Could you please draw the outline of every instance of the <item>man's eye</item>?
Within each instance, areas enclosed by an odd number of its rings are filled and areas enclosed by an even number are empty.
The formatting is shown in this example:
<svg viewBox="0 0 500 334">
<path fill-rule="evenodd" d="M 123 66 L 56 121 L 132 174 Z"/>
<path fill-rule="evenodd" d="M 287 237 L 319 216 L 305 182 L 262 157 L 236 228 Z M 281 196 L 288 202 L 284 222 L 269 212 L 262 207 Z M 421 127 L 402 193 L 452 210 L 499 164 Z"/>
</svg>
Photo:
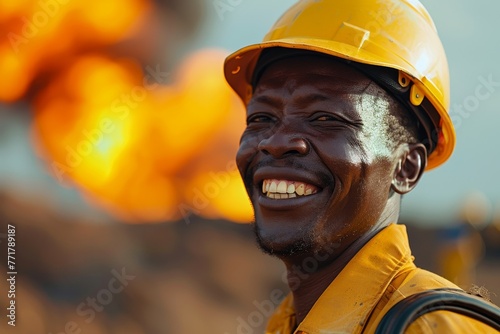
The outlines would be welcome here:
<svg viewBox="0 0 500 334">
<path fill-rule="evenodd" d="M 273 121 L 271 120 L 273 119 L 269 116 L 265 115 L 254 115 L 256 116 L 252 116 L 247 119 L 247 124 L 258 123 L 265 123 Z"/>
<path fill-rule="evenodd" d="M 335 116 L 325 115 L 321 115 L 319 116 L 314 118 L 313 121 L 317 121 L 321 122 L 328 121 L 338 121 L 338 118 L 334 117 Z"/>
</svg>

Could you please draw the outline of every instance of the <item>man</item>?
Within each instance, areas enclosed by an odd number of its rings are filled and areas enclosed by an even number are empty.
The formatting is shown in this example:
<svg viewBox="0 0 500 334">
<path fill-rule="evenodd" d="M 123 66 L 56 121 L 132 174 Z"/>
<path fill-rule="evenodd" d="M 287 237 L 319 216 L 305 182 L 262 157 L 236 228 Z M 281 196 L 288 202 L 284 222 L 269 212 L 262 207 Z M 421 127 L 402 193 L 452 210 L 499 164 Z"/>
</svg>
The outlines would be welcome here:
<svg viewBox="0 0 500 334">
<path fill-rule="evenodd" d="M 399 301 L 417 292 L 438 288 L 459 288 L 440 277 L 414 266 L 404 226 L 396 225 L 402 196 L 414 189 L 424 171 L 441 165 L 451 155 L 455 141 L 455 133 L 449 115 L 449 82 L 446 58 L 432 21 L 422 5 L 415 0 L 326 0 L 322 1 L 302 0 L 284 14 L 261 43 L 241 49 L 226 59 L 225 77 L 247 106 L 247 127 L 242 136 L 237 158 L 237 163 L 255 211 L 255 231 L 260 247 L 266 252 L 281 259 L 286 266 L 291 293 L 282 303 L 269 321 L 267 333 L 369 333 L 374 331 L 384 314 Z M 418 318 L 407 332 L 473 333 L 489 331 L 483 324 L 450 312 L 440 311 Z"/>
</svg>

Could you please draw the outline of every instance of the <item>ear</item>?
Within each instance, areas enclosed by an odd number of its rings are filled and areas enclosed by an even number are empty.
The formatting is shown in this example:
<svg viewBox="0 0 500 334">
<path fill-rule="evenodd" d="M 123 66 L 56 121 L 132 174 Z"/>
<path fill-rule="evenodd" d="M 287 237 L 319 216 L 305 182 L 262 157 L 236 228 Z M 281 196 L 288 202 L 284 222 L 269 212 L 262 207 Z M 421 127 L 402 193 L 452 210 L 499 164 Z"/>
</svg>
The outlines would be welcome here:
<svg viewBox="0 0 500 334">
<path fill-rule="evenodd" d="M 427 163 L 427 151 L 425 145 L 418 143 L 420 144 L 409 144 L 399 157 L 399 158 L 393 178 L 391 187 L 396 192 L 403 195 L 411 191 L 416 185 L 425 170 Z"/>
</svg>

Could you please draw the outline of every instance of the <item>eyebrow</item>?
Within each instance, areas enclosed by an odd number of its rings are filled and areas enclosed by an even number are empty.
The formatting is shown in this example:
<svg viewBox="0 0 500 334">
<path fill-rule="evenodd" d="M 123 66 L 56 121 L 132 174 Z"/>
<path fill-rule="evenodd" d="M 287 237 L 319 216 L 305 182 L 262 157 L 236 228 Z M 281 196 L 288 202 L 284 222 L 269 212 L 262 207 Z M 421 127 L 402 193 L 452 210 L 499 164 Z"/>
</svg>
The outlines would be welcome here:
<svg viewBox="0 0 500 334">
<path fill-rule="evenodd" d="M 269 105 L 275 108 L 281 108 L 283 103 L 282 104 L 282 99 L 276 96 L 264 95 L 260 95 L 252 99 L 248 104 L 248 106 L 249 106 L 256 103 L 260 103 Z"/>
<path fill-rule="evenodd" d="M 352 105 L 348 101 L 341 99 L 333 99 L 330 95 L 330 90 L 322 91 L 308 94 L 302 97 L 297 98 L 293 103 L 300 108 L 306 108 L 322 102 L 335 103 L 337 111 L 335 113 L 339 115 L 338 110 L 342 110 L 341 114 L 346 114 L 343 116 L 350 119 L 354 122 L 358 122 L 359 118 L 359 114 L 353 110 Z M 252 98 L 248 104 L 247 109 L 254 105 L 263 104 L 276 109 L 282 109 L 284 101 L 282 97 L 278 94 L 274 94 L 267 91 L 263 91 L 262 95 L 258 95 Z M 342 93 L 349 94 L 353 94 L 350 90 Z M 335 89 L 331 91 L 333 95 Z M 354 96 L 358 93 L 354 92 Z"/>
<path fill-rule="evenodd" d="M 348 101 L 341 99 L 333 99 L 326 93 L 314 93 L 297 99 L 295 102 L 299 107 L 305 108 L 309 106 L 312 106 L 318 103 L 325 102 L 332 103 L 338 108 L 344 111 L 351 110 L 353 106 Z"/>
<path fill-rule="evenodd" d="M 251 100 L 249 104 L 257 103 L 261 103 L 269 105 L 278 108 L 282 105 L 282 100 L 280 97 L 268 95 L 259 95 Z M 304 97 L 305 98 L 298 99 L 298 103 L 302 105 L 312 104 L 313 103 L 326 101 L 330 100 L 329 96 L 322 94 L 311 94 Z"/>
<path fill-rule="evenodd" d="M 330 97 L 324 94 L 320 94 L 316 93 L 315 94 L 311 94 L 306 96 L 302 98 L 297 99 L 297 101 L 296 102 L 301 105 L 309 105 L 314 103 L 326 101 L 330 101 L 331 99 Z"/>
</svg>

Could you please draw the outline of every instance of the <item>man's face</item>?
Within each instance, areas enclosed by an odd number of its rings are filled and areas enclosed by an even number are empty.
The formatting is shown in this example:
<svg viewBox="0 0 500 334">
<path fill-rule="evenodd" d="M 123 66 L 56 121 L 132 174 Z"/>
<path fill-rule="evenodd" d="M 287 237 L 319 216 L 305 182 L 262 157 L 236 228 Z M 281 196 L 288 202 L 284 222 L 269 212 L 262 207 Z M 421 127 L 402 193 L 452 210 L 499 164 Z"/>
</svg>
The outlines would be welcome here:
<svg viewBox="0 0 500 334">
<path fill-rule="evenodd" d="M 380 221 L 390 195 L 391 182 L 397 162 L 388 138 L 386 122 L 391 106 L 390 99 L 383 90 L 362 74 L 345 65 L 322 57 L 302 56 L 278 61 L 270 65 L 263 74 L 247 107 L 247 127 L 242 136 L 237 158 L 237 164 L 254 207 L 256 232 L 261 247 L 269 253 L 285 256 L 323 251 L 337 244 L 339 253 Z"/>
</svg>

